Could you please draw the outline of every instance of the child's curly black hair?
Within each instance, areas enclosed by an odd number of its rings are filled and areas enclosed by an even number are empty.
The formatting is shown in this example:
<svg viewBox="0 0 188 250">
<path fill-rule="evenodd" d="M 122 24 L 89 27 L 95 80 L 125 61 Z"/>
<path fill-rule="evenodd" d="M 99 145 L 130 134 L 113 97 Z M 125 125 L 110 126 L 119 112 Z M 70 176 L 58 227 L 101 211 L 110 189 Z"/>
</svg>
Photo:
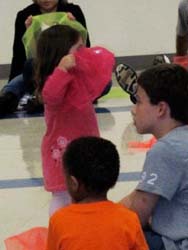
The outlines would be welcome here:
<svg viewBox="0 0 188 250">
<path fill-rule="evenodd" d="M 68 145 L 63 157 L 64 169 L 68 174 L 73 176 L 77 179 L 82 182 L 87 192 L 93 194 L 98 194 L 106 192 L 112 187 L 114 186 L 117 180 L 119 173 L 120 164 L 119 157 L 116 147 L 113 143 L 105 139 L 96 137 L 82 137 L 72 141 L 69 145 Z"/>
</svg>

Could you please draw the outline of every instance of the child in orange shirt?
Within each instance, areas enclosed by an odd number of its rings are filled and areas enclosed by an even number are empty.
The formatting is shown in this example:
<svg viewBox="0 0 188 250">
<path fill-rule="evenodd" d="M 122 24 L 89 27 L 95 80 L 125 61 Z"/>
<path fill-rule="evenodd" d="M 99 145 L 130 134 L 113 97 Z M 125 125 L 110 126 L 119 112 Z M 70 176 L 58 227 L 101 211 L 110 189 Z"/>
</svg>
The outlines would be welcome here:
<svg viewBox="0 0 188 250">
<path fill-rule="evenodd" d="M 148 249 L 137 215 L 133 212 L 127 209 L 120 204 L 113 203 L 107 199 L 107 191 L 114 186 L 117 180 L 119 172 L 119 156 L 115 146 L 109 141 L 101 138 L 93 137 L 82 137 L 71 142 L 66 149 L 63 158 L 63 163 L 67 187 L 74 203 L 59 210 L 50 218 L 47 246 L 47 250 L 78 250 L 76 249 L 99 250 L 146 250 Z"/>
</svg>

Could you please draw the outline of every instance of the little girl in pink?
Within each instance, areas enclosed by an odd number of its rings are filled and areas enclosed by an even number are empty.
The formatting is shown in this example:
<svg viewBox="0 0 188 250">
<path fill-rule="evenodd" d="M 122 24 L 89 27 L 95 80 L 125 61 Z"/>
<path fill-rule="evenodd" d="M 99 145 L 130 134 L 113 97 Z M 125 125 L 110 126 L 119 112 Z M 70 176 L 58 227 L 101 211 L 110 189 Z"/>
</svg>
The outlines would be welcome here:
<svg viewBox="0 0 188 250">
<path fill-rule="evenodd" d="M 62 25 L 55 25 L 42 32 L 38 41 L 36 67 L 36 79 L 38 86 L 38 93 L 44 103 L 45 110 L 46 132 L 43 138 L 42 145 L 42 159 L 44 182 L 45 190 L 52 192 L 52 199 L 50 207 L 50 215 L 54 213 L 57 209 L 70 203 L 70 197 L 67 190 L 62 171 L 61 161 L 62 155 L 68 143 L 74 139 L 83 136 L 99 136 L 99 131 L 95 111 L 93 105 L 94 100 L 99 97 L 111 79 L 111 76 L 114 63 L 114 57 L 112 53 L 105 49 L 100 47 L 89 48 L 85 48 L 81 35 L 75 30 L 68 26 Z"/>
</svg>

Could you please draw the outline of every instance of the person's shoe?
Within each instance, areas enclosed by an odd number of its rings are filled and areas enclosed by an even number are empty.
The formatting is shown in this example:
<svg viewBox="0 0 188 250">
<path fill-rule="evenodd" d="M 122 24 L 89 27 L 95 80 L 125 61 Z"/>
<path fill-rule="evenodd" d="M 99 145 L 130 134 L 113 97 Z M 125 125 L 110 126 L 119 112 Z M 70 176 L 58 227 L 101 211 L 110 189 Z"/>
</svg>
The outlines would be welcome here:
<svg viewBox="0 0 188 250">
<path fill-rule="evenodd" d="M 5 93 L 1 93 L 0 96 L 0 117 L 5 116 L 3 115 L 14 113 L 16 111 L 18 104 L 19 101 L 17 96 L 11 92 L 7 92 Z"/>
<path fill-rule="evenodd" d="M 44 112 L 44 105 L 38 102 L 38 101 L 34 96 L 33 98 L 28 100 L 27 104 L 25 105 L 25 109 L 28 114 L 40 113 Z"/>
<path fill-rule="evenodd" d="M 154 57 L 153 64 L 154 66 L 166 63 L 171 63 L 169 58 L 165 55 L 157 55 Z"/>
<path fill-rule="evenodd" d="M 135 105 L 136 101 L 135 95 L 137 88 L 137 74 L 135 70 L 128 65 L 124 64 L 120 64 L 116 67 L 115 72 L 115 76 L 118 83 L 122 89 L 130 95 L 130 99 Z"/>
</svg>

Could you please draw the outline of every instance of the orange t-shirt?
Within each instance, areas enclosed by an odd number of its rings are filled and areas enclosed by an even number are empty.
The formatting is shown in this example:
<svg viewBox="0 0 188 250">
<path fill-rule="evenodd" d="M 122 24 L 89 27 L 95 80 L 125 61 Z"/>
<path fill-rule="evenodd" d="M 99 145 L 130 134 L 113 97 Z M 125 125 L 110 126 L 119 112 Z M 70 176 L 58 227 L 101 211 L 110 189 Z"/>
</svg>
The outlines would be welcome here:
<svg viewBox="0 0 188 250">
<path fill-rule="evenodd" d="M 47 250 L 147 250 L 148 248 L 137 215 L 120 204 L 116 204 L 110 201 L 102 201 L 100 202 L 81 204 L 73 204 L 56 212 L 50 219 L 47 246 Z"/>
</svg>

